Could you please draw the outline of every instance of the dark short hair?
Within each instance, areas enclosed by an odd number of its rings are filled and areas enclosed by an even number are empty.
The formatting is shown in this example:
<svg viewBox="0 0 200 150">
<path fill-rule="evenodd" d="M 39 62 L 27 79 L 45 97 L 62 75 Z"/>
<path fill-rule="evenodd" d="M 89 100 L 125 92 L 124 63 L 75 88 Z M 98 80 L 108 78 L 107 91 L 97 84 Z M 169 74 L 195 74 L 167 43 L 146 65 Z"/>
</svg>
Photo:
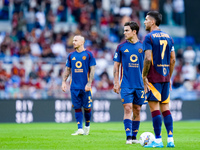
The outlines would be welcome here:
<svg viewBox="0 0 200 150">
<path fill-rule="evenodd" d="M 130 27 L 132 31 L 135 30 L 136 30 L 136 34 L 138 34 L 139 30 L 139 26 L 136 22 L 132 21 L 128 22 L 127 22 L 123 25 L 126 26 L 130 26 Z"/>
<path fill-rule="evenodd" d="M 150 11 L 146 14 L 152 17 L 156 20 L 156 25 L 159 26 L 161 24 L 162 20 L 162 14 L 161 14 L 157 11 Z"/>
</svg>

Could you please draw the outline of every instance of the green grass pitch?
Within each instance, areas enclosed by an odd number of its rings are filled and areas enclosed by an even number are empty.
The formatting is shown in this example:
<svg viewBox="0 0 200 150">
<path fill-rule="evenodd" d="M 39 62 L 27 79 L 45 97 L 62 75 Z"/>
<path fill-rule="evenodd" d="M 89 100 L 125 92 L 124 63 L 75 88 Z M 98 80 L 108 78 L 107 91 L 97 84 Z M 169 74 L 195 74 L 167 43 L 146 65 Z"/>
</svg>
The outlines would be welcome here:
<svg viewBox="0 0 200 150">
<path fill-rule="evenodd" d="M 115 150 L 122 149 L 120 150 L 133 149 L 138 150 L 142 149 L 146 149 L 139 144 L 125 145 L 125 134 L 124 127 L 122 122 L 96 123 L 91 122 L 91 128 L 89 136 L 70 136 L 77 128 L 75 123 L 64 123 L 60 124 L 52 123 L 41 123 L 19 124 L 0 124 L 0 149 L 56 149 L 66 149 L 89 150 L 87 149 L 96 150 L 104 150 L 111 149 Z M 181 121 L 179 122 L 174 122 L 174 130 L 175 148 L 173 149 L 180 150 L 195 150 L 200 149 L 200 121 L 191 121 L 185 122 Z M 138 134 L 138 139 L 140 134 L 144 132 L 149 131 L 153 133 L 153 128 L 151 122 L 141 122 L 140 130 Z M 166 147 L 167 141 L 166 142 L 167 136 L 165 128 L 163 123 L 162 128 L 162 132 L 163 142 L 165 147 L 161 149 L 171 149 Z"/>
</svg>

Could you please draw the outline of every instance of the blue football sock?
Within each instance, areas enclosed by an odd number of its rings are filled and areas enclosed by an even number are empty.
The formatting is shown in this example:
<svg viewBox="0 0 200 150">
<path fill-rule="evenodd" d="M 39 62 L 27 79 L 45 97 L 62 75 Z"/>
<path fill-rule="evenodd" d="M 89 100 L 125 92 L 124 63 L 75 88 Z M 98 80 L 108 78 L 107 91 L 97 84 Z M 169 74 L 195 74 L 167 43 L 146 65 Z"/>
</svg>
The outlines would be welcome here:
<svg viewBox="0 0 200 150">
<path fill-rule="evenodd" d="M 173 137 L 173 120 L 171 114 L 169 110 L 166 111 L 162 113 L 162 114 L 164 118 L 164 122 L 168 135 L 168 137 Z"/>
<path fill-rule="evenodd" d="M 132 121 L 132 139 L 136 139 L 137 134 L 139 129 L 140 121 Z"/>
<path fill-rule="evenodd" d="M 152 120 L 154 129 L 155 137 L 157 138 L 161 138 L 161 132 L 162 120 L 161 115 L 159 110 L 154 110 L 156 111 L 151 112 L 152 116 Z"/>
<path fill-rule="evenodd" d="M 82 126 L 83 118 L 83 114 L 81 109 L 75 109 L 75 116 L 78 127 L 78 129 L 82 129 L 83 127 Z"/>
<path fill-rule="evenodd" d="M 132 138 L 132 133 L 131 135 L 132 127 L 132 121 L 129 119 L 125 119 L 124 121 L 124 125 L 126 134 L 127 140 L 131 140 Z"/>
<path fill-rule="evenodd" d="M 91 109 L 87 110 L 84 110 L 85 124 L 85 126 L 90 126 L 90 122 L 91 116 L 92 112 L 91 114 Z"/>
</svg>

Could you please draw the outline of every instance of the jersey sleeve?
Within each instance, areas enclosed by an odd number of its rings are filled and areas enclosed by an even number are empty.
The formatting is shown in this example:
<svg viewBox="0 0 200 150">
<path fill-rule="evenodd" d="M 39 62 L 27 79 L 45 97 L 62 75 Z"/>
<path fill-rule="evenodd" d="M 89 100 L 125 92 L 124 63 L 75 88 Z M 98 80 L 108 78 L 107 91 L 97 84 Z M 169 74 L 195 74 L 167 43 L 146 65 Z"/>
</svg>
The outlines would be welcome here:
<svg viewBox="0 0 200 150">
<path fill-rule="evenodd" d="M 90 66 L 95 66 L 96 64 L 95 58 L 94 57 L 92 53 L 89 55 L 91 55 L 90 62 Z"/>
<path fill-rule="evenodd" d="M 175 51 L 174 44 L 174 42 L 172 38 L 171 37 L 172 43 L 172 47 L 170 51 L 173 52 L 171 51 Z"/>
<path fill-rule="evenodd" d="M 114 56 L 113 61 L 120 62 L 121 62 L 121 55 L 119 46 L 118 46 L 115 52 Z"/>
<path fill-rule="evenodd" d="M 71 55 L 68 55 L 68 57 L 66 63 L 66 67 L 72 68 L 71 67 Z"/>
<path fill-rule="evenodd" d="M 151 40 L 150 35 L 147 35 L 144 40 L 143 45 L 144 52 L 146 50 L 152 50 L 152 44 Z"/>
</svg>

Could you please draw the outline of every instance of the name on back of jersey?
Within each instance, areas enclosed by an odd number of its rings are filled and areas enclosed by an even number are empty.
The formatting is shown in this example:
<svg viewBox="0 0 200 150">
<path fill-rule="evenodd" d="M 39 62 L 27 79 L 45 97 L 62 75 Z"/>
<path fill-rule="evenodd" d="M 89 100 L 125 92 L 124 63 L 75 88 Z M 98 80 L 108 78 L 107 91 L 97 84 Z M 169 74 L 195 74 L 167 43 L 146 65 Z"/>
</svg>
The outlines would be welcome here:
<svg viewBox="0 0 200 150">
<path fill-rule="evenodd" d="M 156 33 L 152 34 L 154 38 L 157 37 L 163 37 L 170 38 L 168 34 L 162 33 Z"/>
</svg>

